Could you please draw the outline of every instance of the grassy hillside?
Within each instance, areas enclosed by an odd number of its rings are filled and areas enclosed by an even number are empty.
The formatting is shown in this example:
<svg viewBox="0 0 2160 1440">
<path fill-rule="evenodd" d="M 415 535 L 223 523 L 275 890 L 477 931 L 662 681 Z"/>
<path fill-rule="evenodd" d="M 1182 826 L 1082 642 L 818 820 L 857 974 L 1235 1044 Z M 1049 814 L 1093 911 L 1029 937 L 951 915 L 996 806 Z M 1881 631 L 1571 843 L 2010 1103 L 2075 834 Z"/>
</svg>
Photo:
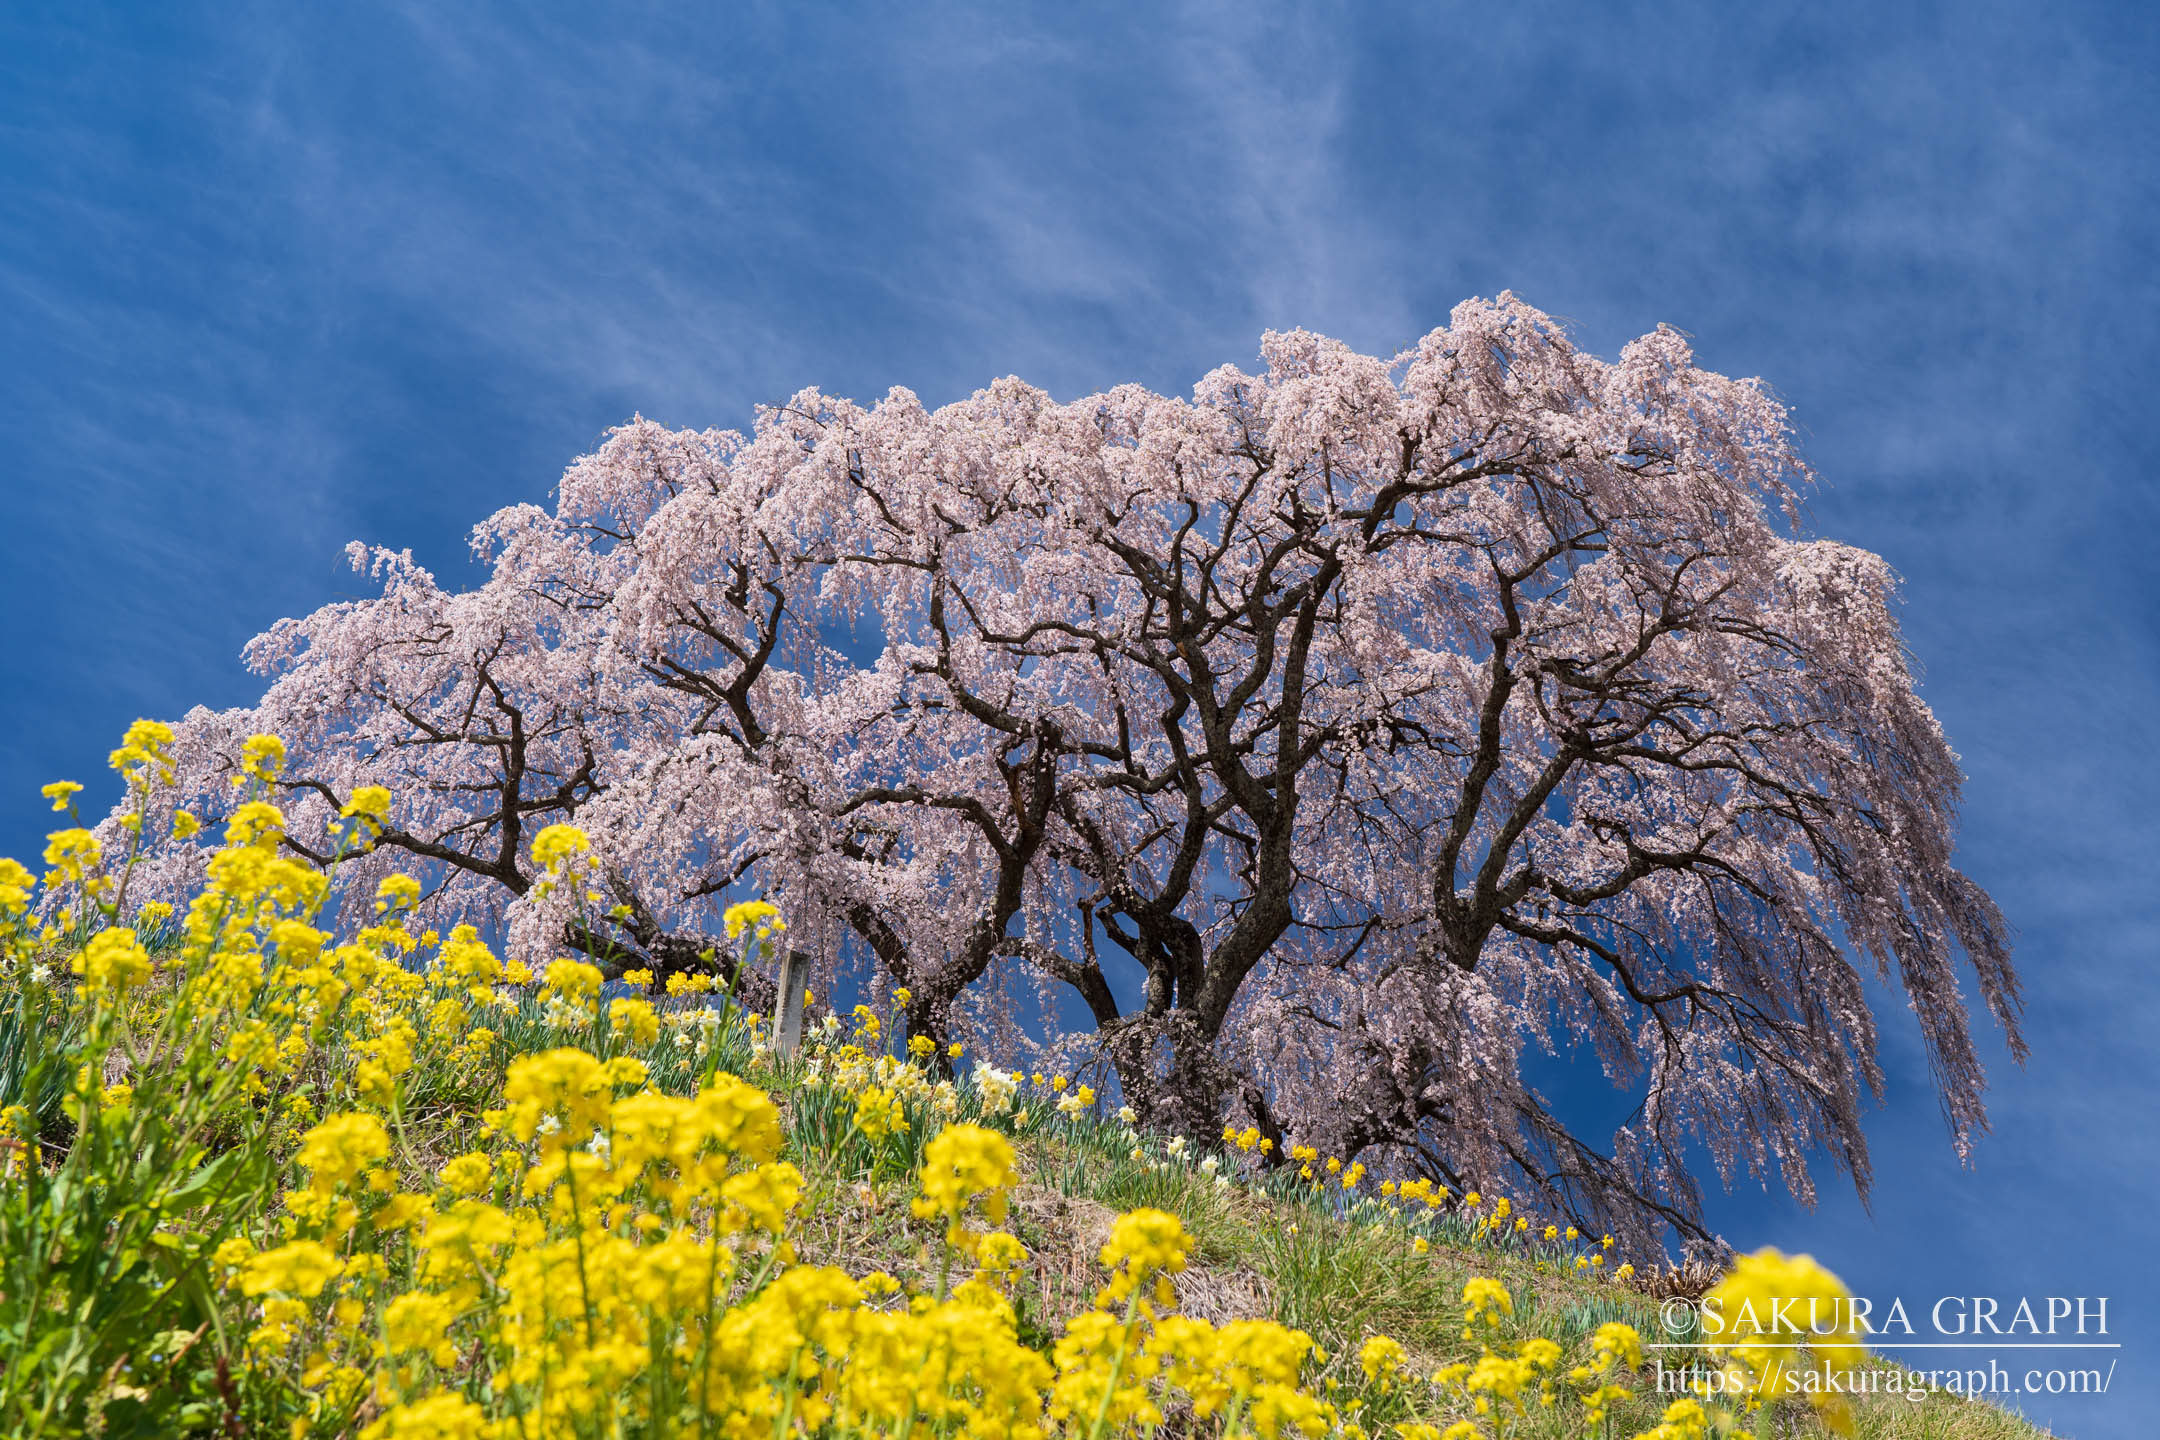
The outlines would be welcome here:
<svg viewBox="0 0 2160 1440">
<path fill-rule="evenodd" d="M 1074 1077 L 1012 1075 L 895 1044 L 878 1012 L 824 1017 L 800 1052 L 775 1055 L 762 1021 L 692 983 L 647 996 L 608 992 L 596 967 L 560 959 L 539 976 L 498 960 L 469 928 L 444 937 L 409 920 L 420 886 L 386 879 L 367 923 L 344 935 L 316 927 L 330 881 L 280 848 L 278 811 L 258 799 L 239 806 L 205 888 L 180 915 L 149 906 L 114 926 L 121 895 L 85 831 L 54 837 L 55 921 L 36 920 L 36 881 L 0 861 L 0 1355 L 0 1414 L 10 1435 L 359 1437 L 363 1440 L 964 1435 L 989 1440 L 1140 1435 L 1376 1440 L 1818 1433 L 1826 1417 L 1861 1435 L 1983 1440 L 2039 1433 L 2002 1412 L 1947 1396 L 1872 1398 L 1823 1416 L 1795 1397 L 1753 1414 L 1662 1389 L 1656 1372 L 1718 1357 L 1666 1345 L 1657 1309 L 1607 1242 L 1513 1213 L 1506 1198 L 1381 1184 L 1305 1150 L 1271 1165 L 1251 1132 L 1212 1149 L 1135 1131 Z M 769 905 L 730 911 L 748 960 L 779 926 Z M 548 833 L 567 881 L 582 838 Z"/>
<path fill-rule="evenodd" d="M 650 1043 L 621 1045 L 606 1026 L 574 1019 L 555 995 L 502 1007 L 483 1061 L 423 1043 L 400 1076 L 387 1192 L 422 1193 L 454 1158 L 485 1148 L 509 1064 L 574 1041 L 639 1056 L 652 1090 L 683 1096 L 731 1071 L 776 1100 L 782 1160 L 805 1177 L 787 1229 L 796 1268 L 834 1267 L 855 1278 L 893 1276 L 902 1296 L 935 1295 L 946 1258 L 943 1222 L 914 1213 L 926 1145 L 947 1123 L 984 1123 L 1012 1139 L 1015 1160 L 1004 1227 L 1026 1250 L 1004 1287 L 1018 1344 L 1050 1357 L 1073 1318 L 1093 1312 L 1107 1276 L 1101 1257 L 1119 1214 L 1152 1209 L 1177 1217 L 1191 1245 L 1174 1283 L 1177 1313 L 1216 1325 L 1269 1319 L 1317 1342 L 1299 1377 L 1304 1390 L 1333 1408 L 1328 1429 L 1353 1437 L 1391 1433 L 1398 1424 L 1474 1424 L 1479 1435 L 1538 1437 L 1651 1433 L 1676 1393 L 1660 1393 L 1653 1368 L 1611 1375 L 1627 1392 L 1593 1428 L 1567 1372 L 1593 1362 L 1592 1336 L 1611 1321 L 1631 1325 L 1646 1342 L 1662 1338 L 1656 1304 L 1640 1289 L 1572 1260 L 1598 1251 L 1502 1226 L 1482 1231 L 1473 1211 L 1383 1198 L 1369 1181 L 1354 1192 L 1237 1154 L 1205 1161 L 1076 1102 L 1081 1092 L 1027 1084 L 1004 1106 L 986 1106 L 982 1086 L 939 1084 L 929 1071 L 836 1039 L 799 1057 L 773 1056 L 756 1022 L 703 1007 L 657 1013 Z M 69 1403 L 54 1406 L 52 1433 L 70 1433 L 69 1413 L 103 1418 L 108 1433 L 128 1434 L 131 1413 L 201 1434 L 293 1434 L 296 1421 L 319 1434 L 403 1434 L 379 1428 L 391 1394 L 471 1384 L 476 1371 L 464 1357 L 421 1378 L 367 1344 L 283 1353 L 260 1342 L 265 1300 L 228 1289 L 201 1311 L 120 1339 L 121 1373 L 77 1375 Z M 1997 1409 L 1938 1394 L 1921 1403 L 1881 1396 L 1853 1406 L 1856 1435 L 1996 1440 L 2042 1433 Z M 258 1253 L 308 1228 L 303 1148 L 317 1127 L 291 1123 L 279 1135 L 256 1213 L 219 1233 Z M 1562 1352 L 1516 1412 L 1500 1403 L 1481 1416 L 1461 1382 L 1432 1385 L 1435 1372 L 1540 1338 Z M 344 1044 L 310 1055 L 318 1080 L 293 1085 L 284 1109 L 306 1120 L 320 1107 L 297 1097 L 337 1090 L 365 1060 L 366 1047 Z M 310 1408 L 326 1364 L 355 1360 L 389 1386 L 354 1405 Z M 1466 1339 L 1463 1299 L 1473 1276 L 1500 1281 L 1513 1305 Z M 79 1147 L 63 1085 L 48 1090 L 43 1128 L 55 1161 Z M 222 1333 L 226 1353 L 205 1370 L 156 1374 L 142 1360 L 179 1340 L 204 1358 Z M 1804 1404 L 1789 1401 L 1773 1416 L 1735 1417 L 1764 1434 L 1829 1434 Z M 1400 1342 L 1404 1363 L 1395 1378 L 1368 1374 L 1360 1352 L 1374 1335 Z M 20 1023 L 0 1024 L 0 1071 L 20 1080 L 26 1048 Z M 78 1054 L 97 1027 L 81 1015 L 52 1033 Z M 360 1224 L 345 1236 L 346 1250 L 401 1248 Z M 864 1123 L 865 1097 L 889 1096 L 885 1126 Z M 143 1018 L 165 1002 L 154 983 L 131 998 Z M 27 1414 L 59 1394 L 13 1396 Z M 1710 1357 L 1668 1349 L 1668 1368 Z M 10 1020 L 27 1019 L 18 988 Z M 109 1054 L 99 1073 L 127 1069 Z M 497 1194 L 517 1214 L 515 1188 Z M 159 1405 L 161 1384 L 181 1403 Z"/>
<path fill-rule="evenodd" d="M 1039 1337 L 1090 1305 L 1103 1273 L 1096 1259 L 1117 1213 L 1144 1205 L 1176 1214 L 1199 1243 L 1177 1286 L 1183 1311 L 1215 1322 L 1264 1317 L 1310 1332 L 1330 1356 L 1321 1383 L 1389 1409 L 1365 1382 L 1354 1357 L 1362 1340 L 1379 1333 L 1401 1341 L 1419 1375 L 1539 1336 L 1562 1345 L 1564 1371 L 1589 1359 L 1591 1334 L 1608 1321 L 1628 1323 L 1647 1341 L 1663 1339 L 1657 1303 L 1645 1290 L 1575 1269 L 1560 1248 L 1476 1243 L 1456 1224 L 1437 1224 L 1373 1197 L 1346 1208 L 1335 1195 L 1283 1175 L 1222 1187 L 1195 1167 L 1163 1160 L 1159 1141 L 1143 1136 L 1139 1159 L 1121 1127 L 1092 1120 L 1021 1142 L 1013 1229 L 1031 1251 L 1021 1313 Z M 931 1253 L 905 1220 L 907 1183 L 893 1179 L 859 1182 L 836 1192 L 806 1232 L 805 1251 L 831 1263 L 923 1278 Z M 1870 1440 L 2022 1440 L 2049 1433 L 1995 1406 L 1936 1392 L 1917 1404 L 1877 1383 L 1875 1393 L 1852 1404 L 1852 1434 Z M 1515 1313 L 1477 1345 L 1462 1340 L 1462 1288 L 1473 1275 L 1499 1279 L 1511 1292 Z M 1628 1437 L 1652 1428 L 1672 1395 L 1658 1396 L 1653 1369 L 1630 1379 L 1638 1397 L 1612 1407 L 1610 1434 Z M 1587 1432 L 1579 1405 L 1532 1406 L 1506 1432 L 1524 1438 L 1608 1434 L 1604 1425 Z M 1834 1434 L 1800 1404 L 1790 1404 L 1758 1434 Z M 1668 1368 L 1711 1362 L 1706 1352 L 1680 1349 L 1663 1355 Z M 824 1098 L 775 1075 L 781 1093 L 818 1106 Z M 1413 1248 L 1420 1233 L 1436 1236 L 1422 1255 Z"/>
</svg>

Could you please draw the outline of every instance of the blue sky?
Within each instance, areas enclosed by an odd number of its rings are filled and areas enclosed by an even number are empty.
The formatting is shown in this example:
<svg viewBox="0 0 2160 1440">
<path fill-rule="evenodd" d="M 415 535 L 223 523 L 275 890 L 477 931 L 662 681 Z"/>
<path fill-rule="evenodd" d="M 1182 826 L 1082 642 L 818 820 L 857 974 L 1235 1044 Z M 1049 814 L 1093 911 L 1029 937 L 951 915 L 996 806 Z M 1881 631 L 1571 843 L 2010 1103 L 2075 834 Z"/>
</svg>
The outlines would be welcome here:
<svg viewBox="0 0 2160 1440">
<path fill-rule="evenodd" d="M 1458 299 L 1511 287 L 1606 353 L 1662 320 L 1693 333 L 1706 365 L 1768 379 L 1793 405 L 1824 479 L 1813 527 L 1886 554 L 1908 579 L 1907 629 L 1933 704 L 1970 768 L 1963 859 L 2018 925 L 2034 1059 L 1996 1068 L 1995 1132 L 1966 1171 L 1950 1156 L 1910 1021 L 1890 1016 L 1891 1099 L 1872 1125 L 1880 1181 L 1872 1215 L 1838 1195 L 1812 1215 L 1752 1192 L 1713 1205 L 1735 1242 L 1809 1249 L 1876 1296 L 2107 1294 L 2125 1347 L 2110 1397 L 2029 1406 L 2074 1436 L 2146 1436 L 2160 1392 L 2150 1195 L 2157 1177 L 2159 572 L 2150 559 L 2155 491 L 2160 11 L 2139 5 L 1800 5 L 918 7 L 383 7 L 10 5 L 0 16 L 0 592 L 8 622 L 0 753 L 0 854 L 38 848 L 40 782 L 93 776 L 127 720 L 251 698 L 237 650 L 268 622 L 352 591 L 337 552 L 351 537 L 403 547 L 455 578 L 469 525 L 504 502 L 542 499 L 565 462 L 635 410 L 677 425 L 747 425 L 751 406 L 811 383 L 867 399 L 901 383 L 940 403 L 1013 372 L 1067 397 L 1130 379 L 1178 392 L 1218 362 L 1251 363 L 1263 328 L 1304 325 L 1386 353 L 1440 322 Z"/>
</svg>

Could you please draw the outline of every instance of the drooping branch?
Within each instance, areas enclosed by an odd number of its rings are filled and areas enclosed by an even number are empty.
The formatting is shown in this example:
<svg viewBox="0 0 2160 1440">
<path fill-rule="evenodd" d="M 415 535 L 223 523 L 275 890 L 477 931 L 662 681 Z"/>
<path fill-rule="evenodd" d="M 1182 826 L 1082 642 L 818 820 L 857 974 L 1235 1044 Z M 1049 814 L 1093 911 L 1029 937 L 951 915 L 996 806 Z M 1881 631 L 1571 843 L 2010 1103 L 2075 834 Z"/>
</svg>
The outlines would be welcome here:
<svg viewBox="0 0 2160 1440">
<path fill-rule="evenodd" d="M 933 412 L 903 390 L 868 408 L 809 390 L 761 413 L 751 436 L 625 425 L 564 474 L 555 510 L 516 505 L 478 531 L 488 581 L 452 594 L 402 554 L 355 550 L 381 594 L 273 626 L 248 652 L 272 683 L 259 706 L 182 725 L 186 797 L 216 796 L 249 730 L 278 730 L 293 750 L 287 837 L 298 854 L 331 856 L 328 826 L 355 785 L 390 787 L 395 807 L 359 878 L 405 863 L 430 870 L 433 908 L 500 916 L 513 949 L 542 960 L 565 947 L 615 968 L 711 969 L 752 998 L 770 984 L 713 943 L 727 903 L 758 891 L 886 990 L 907 989 L 910 1034 L 987 1043 L 983 1009 L 1019 974 L 1043 986 L 1044 1014 L 988 1016 L 998 1043 L 1068 1060 L 1099 1054 L 1150 1118 L 1206 1139 L 1225 1118 L 1453 1183 L 1504 1184 L 1554 1212 L 1703 1241 L 1691 1153 L 1812 1193 L 1811 1157 L 1867 1182 L 1861 1100 L 1882 1083 L 1862 967 L 1893 977 L 1910 998 L 1959 1146 L 1984 1129 L 1983 1080 L 1957 978 L 1966 963 L 2016 1055 L 2019 996 L 2001 915 L 1953 862 L 1959 768 L 1913 683 L 1880 558 L 1794 533 L 1805 471 L 1780 408 L 1759 386 L 1702 371 L 1674 331 L 1645 335 L 1611 363 L 1581 353 L 1550 318 L 1507 296 L 1468 304 L 1405 354 L 1382 361 L 1305 332 L 1267 336 L 1261 373 L 1217 370 L 1183 400 L 1125 387 L 1065 404 L 1012 379 Z M 1564 1049 L 1638 1102 L 1609 1144 L 1576 1134 L 1523 1080 L 1526 1055 Z M 587 830 L 609 903 L 589 920 L 533 882 L 532 836 L 552 822 Z"/>
</svg>

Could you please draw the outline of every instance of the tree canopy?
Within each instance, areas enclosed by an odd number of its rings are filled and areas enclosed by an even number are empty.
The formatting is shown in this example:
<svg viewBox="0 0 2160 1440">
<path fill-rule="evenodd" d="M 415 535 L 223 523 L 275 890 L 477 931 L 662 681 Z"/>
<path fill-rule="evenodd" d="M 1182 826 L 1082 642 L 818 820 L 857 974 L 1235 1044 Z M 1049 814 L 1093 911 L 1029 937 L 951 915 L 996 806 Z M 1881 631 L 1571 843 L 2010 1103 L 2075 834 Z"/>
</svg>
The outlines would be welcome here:
<svg viewBox="0 0 2160 1440">
<path fill-rule="evenodd" d="M 2000 913 L 1952 863 L 1959 766 L 1915 684 L 1881 557 L 1803 534 L 1797 501 L 1810 479 L 1780 404 L 1758 383 L 1700 370 L 1682 336 L 1662 327 L 1608 362 L 1580 352 L 1552 319 L 1507 295 L 1465 304 L 1408 352 L 1382 360 L 1304 331 L 1265 337 L 1261 373 L 1217 369 L 1184 401 L 1128 385 L 1066 404 L 1010 378 L 935 411 L 901 389 L 868 408 L 809 389 L 758 414 L 754 433 L 672 431 L 636 418 L 566 471 L 554 507 L 511 506 L 474 532 L 486 583 L 452 592 L 404 554 L 352 549 L 381 592 L 275 625 L 247 653 L 270 687 L 252 709 L 186 717 L 177 803 L 217 796 L 252 731 L 288 741 L 289 844 L 325 856 L 324 827 L 355 785 L 388 785 L 396 807 L 361 876 L 421 865 L 445 914 L 491 917 L 533 959 L 574 947 L 662 974 L 703 965 L 725 899 L 756 890 L 783 907 L 797 942 L 907 995 L 910 1030 L 1009 1056 L 1039 1045 L 1113 1066 L 1125 1097 L 1155 1123 L 1209 1135 L 1227 1119 L 1463 1188 L 1513 1186 L 1592 1229 L 1703 1237 L 1691 1146 L 1726 1174 L 1774 1172 L 1807 1199 L 1813 1155 L 1868 1183 L 1861 1106 L 1882 1084 L 1868 972 L 1901 986 L 1918 1020 L 1956 1145 L 1986 1126 L 1959 958 L 2018 1054 L 2018 991 Z M 1591 1057 L 1637 1107 L 1607 1144 L 1579 1137 L 1523 1072 L 1538 1051 Z M 608 915 L 535 888 L 532 833 L 564 820 L 589 832 Z M 183 845 L 159 861 L 177 886 L 203 853 Z M 735 979 L 762 1004 L 769 976 Z"/>
</svg>

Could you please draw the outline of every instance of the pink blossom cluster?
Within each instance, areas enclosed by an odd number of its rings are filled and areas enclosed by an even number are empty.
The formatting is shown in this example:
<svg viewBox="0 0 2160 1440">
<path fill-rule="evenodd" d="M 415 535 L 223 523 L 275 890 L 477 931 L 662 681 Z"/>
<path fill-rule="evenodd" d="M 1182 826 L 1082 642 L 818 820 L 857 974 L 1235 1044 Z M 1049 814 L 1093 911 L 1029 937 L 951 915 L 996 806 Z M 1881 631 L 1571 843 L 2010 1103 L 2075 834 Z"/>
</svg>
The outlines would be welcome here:
<svg viewBox="0 0 2160 1440">
<path fill-rule="evenodd" d="M 291 844 L 327 855 L 326 825 L 355 785 L 387 785 L 396 801 L 380 845 L 345 865 L 367 884 L 396 868 L 425 874 L 442 913 L 493 921 L 528 960 L 574 948 L 659 975 L 707 964 L 721 906 L 754 891 L 783 908 L 794 943 L 906 992 L 909 1028 L 996 1058 L 1043 1046 L 1113 1066 L 1125 1096 L 1152 1122 L 1211 1137 L 1226 1116 L 1460 1189 L 1508 1184 L 1593 1231 L 1702 1236 L 1690 1146 L 1724 1174 L 1773 1172 L 1807 1198 L 1811 1157 L 1867 1180 L 1861 1102 L 1882 1084 L 1866 977 L 1895 977 L 1919 1021 L 1959 1147 L 1986 1124 L 1957 957 L 2016 1048 L 2017 990 L 2000 915 L 1951 862 L 1959 766 L 1916 686 L 1893 614 L 1894 576 L 1879 556 L 1799 534 L 1796 498 L 1809 479 L 1781 407 L 1760 384 L 1702 371 L 1679 333 L 1661 327 L 1607 362 L 1579 351 L 1555 321 L 1510 296 L 1465 303 L 1410 351 L 1382 360 L 1308 332 L 1267 335 L 1260 374 L 1221 367 L 1180 400 L 1128 385 L 1064 404 L 1012 378 L 935 411 L 901 389 L 868 408 L 809 389 L 758 414 L 754 434 L 676 431 L 636 418 L 564 474 L 555 507 L 512 506 L 474 532 L 487 582 L 455 593 L 402 554 L 352 549 L 380 593 L 276 624 L 246 654 L 271 683 L 258 706 L 179 724 L 177 804 L 217 805 L 247 734 L 273 730 L 290 745 Z M 1640 1104 L 1609 1144 L 1581 1140 L 1523 1076 L 1536 1051 L 1589 1059 Z M 531 836 L 563 820 L 592 836 L 590 886 L 536 887 Z M 159 859 L 167 890 L 184 884 L 202 852 L 175 844 Z"/>
</svg>

